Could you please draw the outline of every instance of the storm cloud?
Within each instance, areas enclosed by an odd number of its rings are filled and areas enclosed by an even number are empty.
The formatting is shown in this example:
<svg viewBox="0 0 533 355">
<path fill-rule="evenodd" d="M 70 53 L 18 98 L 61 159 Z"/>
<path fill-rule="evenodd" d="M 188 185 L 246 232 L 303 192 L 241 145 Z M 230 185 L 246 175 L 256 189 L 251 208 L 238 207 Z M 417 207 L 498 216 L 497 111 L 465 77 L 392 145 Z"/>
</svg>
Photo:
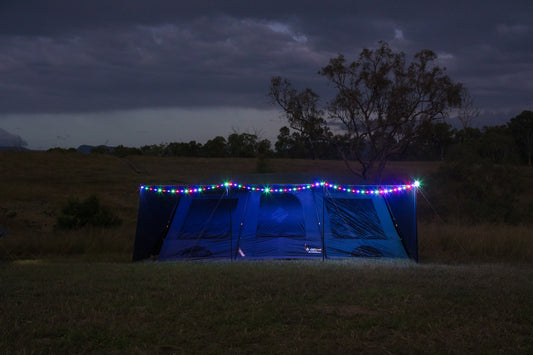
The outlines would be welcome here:
<svg viewBox="0 0 533 355">
<path fill-rule="evenodd" d="M 20 136 L 12 134 L 3 129 L 0 128 L 0 147 L 22 147 L 27 145 L 27 141 L 26 143 Z"/>
<path fill-rule="evenodd" d="M 533 105 L 533 3 L 528 1 L 416 1 L 405 3 L 394 1 L 353 2 L 293 1 L 246 2 L 238 1 L 106 1 L 56 0 L 28 2 L 5 0 L 0 3 L 0 126 L 4 115 L 86 113 L 155 109 L 219 109 L 273 110 L 267 96 L 270 76 L 283 75 L 300 87 L 312 87 L 321 93 L 327 91 L 327 84 L 316 72 L 339 52 L 353 60 L 362 48 L 376 47 L 381 39 L 410 56 L 424 48 L 434 50 L 452 78 L 465 84 L 487 121 L 506 120 Z"/>
</svg>

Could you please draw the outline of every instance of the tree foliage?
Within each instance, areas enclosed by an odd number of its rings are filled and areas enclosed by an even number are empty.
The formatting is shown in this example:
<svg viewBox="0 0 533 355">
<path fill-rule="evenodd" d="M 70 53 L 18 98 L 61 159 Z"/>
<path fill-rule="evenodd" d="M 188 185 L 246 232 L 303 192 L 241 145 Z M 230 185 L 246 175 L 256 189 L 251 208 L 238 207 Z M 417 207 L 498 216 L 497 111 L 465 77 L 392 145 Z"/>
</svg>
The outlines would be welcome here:
<svg viewBox="0 0 533 355">
<path fill-rule="evenodd" d="M 240 134 L 236 133 L 233 133 L 228 136 L 228 149 L 232 157 L 253 157 L 257 155 L 257 135 L 253 134 L 245 133 Z"/>
<path fill-rule="evenodd" d="M 336 145 L 341 155 L 352 172 L 366 179 L 372 178 L 379 180 L 386 163 L 394 156 L 402 153 L 416 140 L 427 131 L 427 127 L 431 122 L 448 117 L 450 109 L 461 105 L 462 84 L 453 82 L 444 69 L 436 64 L 436 54 L 429 50 L 423 50 L 416 54 L 413 61 L 408 64 L 404 52 L 394 52 L 387 43 L 382 43 L 377 50 L 364 49 L 354 62 L 348 63 L 343 55 L 330 59 L 330 63 L 319 71 L 334 87 L 336 94 L 324 107 L 320 107 L 318 94 L 308 88 L 301 91 L 294 89 L 289 81 L 280 77 L 272 77 L 269 95 L 279 105 L 292 128 L 306 135 L 310 142 L 325 140 Z M 331 132 L 338 128 L 340 132 L 335 138 Z M 352 167 L 351 162 L 358 162 L 359 170 Z"/>
<path fill-rule="evenodd" d="M 512 133 L 517 146 L 524 161 L 530 166 L 532 165 L 533 149 L 533 112 L 526 110 L 517 116 L 511 119 L 508 125 Z"/>
<path fill-rule="evenodd" d="M 225 138 L 221 136 L 218 136 L 214 138 L 207 141 L 203 146 L 202 150 L 204 156 L 209 157 L 224 157 L 228 156 L 227 146 L 227 142 Z"/>
<path fill-rule="evenodd" d="M 324 117 L 324 111 L 319 108 L 319 96 L 310 89 L 306 89 L 300 92 L 293 88 L 288 80 L 278 76 L 272 78 L 271 83 L 270 96 L 283 110 L 291 128 L 297 131 L 298 135 L 294 137 L 298 139 L 308 151 L 312 153 L 314 159 L 318 157 L 318 151 L 317 147 L 325 140 L 332 137 L 331 132 Z"/>
</svg>

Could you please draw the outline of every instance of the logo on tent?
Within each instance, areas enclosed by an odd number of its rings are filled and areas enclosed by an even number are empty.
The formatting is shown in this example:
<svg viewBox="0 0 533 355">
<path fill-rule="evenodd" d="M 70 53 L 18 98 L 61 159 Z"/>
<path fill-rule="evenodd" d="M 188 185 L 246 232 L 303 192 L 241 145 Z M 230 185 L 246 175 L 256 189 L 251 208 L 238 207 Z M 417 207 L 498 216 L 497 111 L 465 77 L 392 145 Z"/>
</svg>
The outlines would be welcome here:
<svg viewBox="0 0 533 355">
<path fill-rule="evenodd" d="M 305 246 L 305 250 L 310 254 L 321 254 L 322 252 L 322 248 L 318 248 L 310 247 L 306 245 Z"/>
</svg>

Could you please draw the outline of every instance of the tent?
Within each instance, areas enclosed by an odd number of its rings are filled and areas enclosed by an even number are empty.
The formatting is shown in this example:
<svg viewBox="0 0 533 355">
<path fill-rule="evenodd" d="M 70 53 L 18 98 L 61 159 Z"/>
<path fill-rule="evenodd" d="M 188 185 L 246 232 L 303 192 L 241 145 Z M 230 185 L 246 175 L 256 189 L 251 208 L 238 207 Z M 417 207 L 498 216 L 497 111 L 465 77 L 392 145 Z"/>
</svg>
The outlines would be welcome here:
<svg viewBox="0 0 533 355">
<path fill-rule="evenodd" d="M 339 185 L 319 180 L 314 180 L 308 183 L 288 184 L 248 184 L 231 181 L 210 185 L 176 186 L 144 185 L 140 187 L 139 206 L 133 261 L 143 260 L 151 257 L 161 261 L 192 259 L 222 259 L 237 260 L 260 259 L 317 259 L 367 257 L 408 258 L 418 261 L 418 253 L 416 217 L 416 183 L 393 185 Z"/>
</svg>

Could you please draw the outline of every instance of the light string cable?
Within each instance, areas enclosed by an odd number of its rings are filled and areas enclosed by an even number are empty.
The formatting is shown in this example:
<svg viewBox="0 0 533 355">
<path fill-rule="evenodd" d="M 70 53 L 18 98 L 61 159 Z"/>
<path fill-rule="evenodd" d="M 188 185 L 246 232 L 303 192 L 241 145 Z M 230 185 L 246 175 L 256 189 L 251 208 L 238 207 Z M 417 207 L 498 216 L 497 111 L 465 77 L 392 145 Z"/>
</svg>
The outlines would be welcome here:
<svg viewBox="0 0 533 355">
<path fill-rule="evenodd" d="M 232 188 L 245 190 L 254 192 L 269 193 L 278 193 L 293 192 L 324 187 L 327 189 L 361 195 L 384 195 L 394 193 L 400 193 L 410 189 L 419 187 L 417 182 L 399 185 L 340 185 L 323 181 L 304 184 L 270 185 L 266 184 L 262 185 L 243 184 L 239 184 L 235 182 L 225 182 L 221 184 L 213 185 L 174 186 L 156 186 L 142 185 L 139 189 L 161 193 L 184 194 L 195 194 L 224 189 L 227 195 Z"/>
</svg>

